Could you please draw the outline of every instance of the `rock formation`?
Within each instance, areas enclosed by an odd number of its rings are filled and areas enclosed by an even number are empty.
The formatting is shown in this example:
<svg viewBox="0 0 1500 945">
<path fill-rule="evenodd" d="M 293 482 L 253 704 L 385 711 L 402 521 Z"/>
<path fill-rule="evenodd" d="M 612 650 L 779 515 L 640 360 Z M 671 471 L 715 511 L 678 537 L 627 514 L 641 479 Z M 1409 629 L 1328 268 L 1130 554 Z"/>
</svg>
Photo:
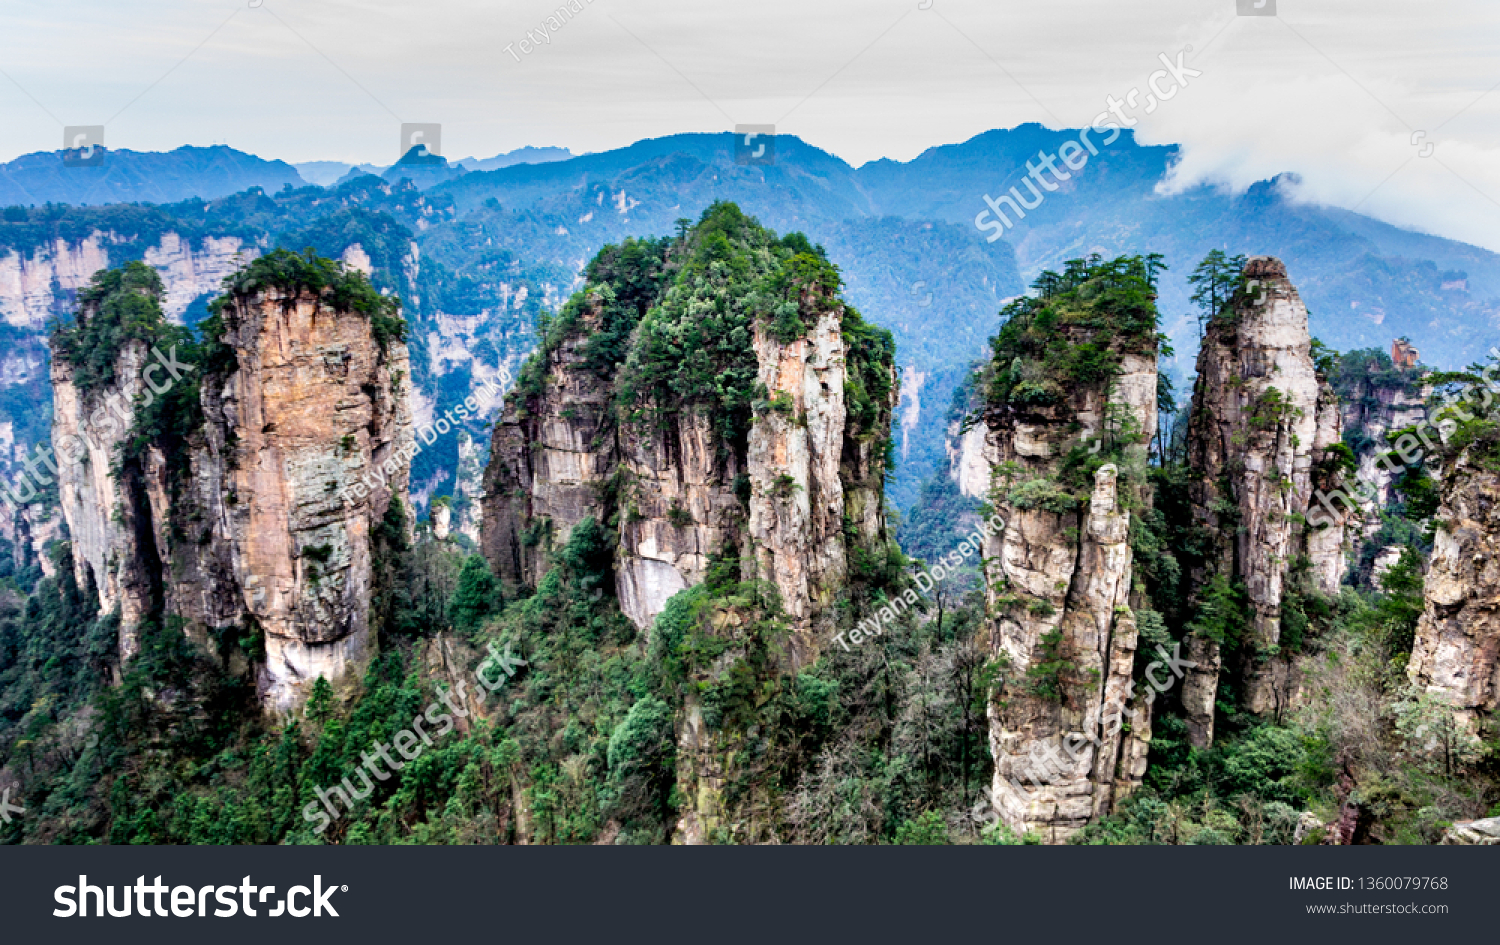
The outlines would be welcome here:
<svg viewBox="0 0 1500 945">
<path fill-rule="evenodd" d="M 1063 287 L 1012 306 L 987 370 L 981 462 L 969 450 L 958 450 L 961 484 L 976 465 L 989 472 L 991 501 L 1006 526 L 983 546 L 990 647 L 1005 668 L 1006 682 L 989 704 L 990 748 L 995 761 L 992 796 L 999 818 L 1016 832 L 1036 831 L 1048 842 L 1060 842 L 1105 813 L 1140 783 L 1150 739 L 1150 705 L 1132 693 L 1138 632 L 1135 609 L 1143 604 L 1136 590 L 1130 536 L 1131 511 L 1149 501 L 1144 479 L 1147 441 L 1156 427 L 1156 332 L 1145 276 L 1134 277 L 1147 311 L 1123 313 L 1108 304 L 1089 301 L 1112 275 L 1093 270 L 1072 271 Z M 1101 366 L 1082 370 L 1070 359 L 1083 350 Z"/>
<path fill-rule="evenodd" d="M 760 841 L 769 827 L 764 797 L 727 799 L 722 788 L 741 774 L 741 734 L 708 716 L 698 693 L 750 672 L 779 676 L 812 663 L 833 637 L 841 607 L 864 608 L 853 562 L 887 561 L 883 489 L 890 424 L 898 396 L 890 334 L 867 325 L 837 297 L 837 272 L 799 236 L 789 246 L 729 205 L 717 205 L 677 240 L 642 241 L 605 249 L 589 268 L 587 286 L 563 307 L 541 348 L 522 371 L 494 433 L 484 489 L 482 548 L 495 571 L 507 585 L 538 583 L 579 524 L 591 518 L 613 538 L 613 574 L 620 610 L 640 629 L 659 636 L 669 600 L 716 577 L 725 586 L 742 587 L 743 596 L 682 620 L 713 639 L 714 660 L 688 669 L 692 683 L 676 719 L 677 786 L 685 802 L 674 836 L 691 844 L 718 835 Z"/>
<path fill-rule="evenodd" d="M 1411 368 L 1401 369 L 1394 364 L 1382 365 L 1378 356 L 1353 366 L 1357 371 L 1345 370 L 1339 390 L 1343 429 L 1352 439 L 1357 467 L 1353 475 L 1360 487 L 1350 493 L 1359 502 L 1364 520 L 1361 536 L 1368 539 L 1380 526 L 1379 516 L 1373 512 L 1390 504 L 1393 473 L 1379 458 L 1391 448 L 1385 434 L 1421 423 L 1427 418 L 1426 399 L 1432 391 Z M 1393 345 L 1393 352 L 1399 353 L 1399 345 Z M 1346 364 L 1353 354 L 1344 356 Z"/>
<path fill-rule="evenodd" d="M 1492 605 L 1500 591 L 1500 508 L 1495 501 L 1500 480 L 1491 460 L 1487 463 L 1467 450 L 1444 463 L 1442 495 L 1429 570 L 1425 584 L 1425 607 L 1418 624 L 1408 669 L 1409 678 L 1420 690 L 1448 701 L 1461 721 L 1471 728 L 1478 715 L 1500 708 L 1500 619 Z"/>
<path fill-rule="evenodd" d="M 17 327 L 42 328 L 58 308 L 57 292 L 72 293 L 86 287 L 95 274 L 110 267 L 112 246 L 137 239 L 97 230 L 83 239 L 54 239 L 25 252 L 12 248 L 0 255 L 0 318 Z M 179 321 L 193 302 L 216 291 L 224 278 L 259 255 L 259 249 L 236 236 L 204 237 L 195 244 L 170 230 L 144 250 L 144 262 L 156 269 L 163 279 L 163 311 L 170 320 Z"/>
<path fill-rule="evenodd" d="M 512 396 L 492 433 L 491 458 L 484 481 L 482 548 L 494 571 L 508 586 L 535 585 L 547 568 L 549 554 L 585 516 L 604 514 L 603 489 L 615 474 L 619 460 L 609 382 L 590 369 L 582 350 L 599 321 L 600 311 L 597 302 L 585 308 L 581 327 L 555 346 L 534 356 L 546 360 L 531 375 L 542 378 L 541 390 Z"/>
<path fill-rule="evenodd" d="M 1282 605 L 1290 570 L 1303 558 L 1317 592 L 1335 594 L 1343 573 L 1345 516 L 1313 515 L 1315 491 L 1333 487 L 1339 474 L 1337 457 L 1330 447 L 1340 442 L 1341 420 L 1336 396 L 1316 370 L 1311 356 L 1307 312 L 1279 259 L 1254 256 L 1244 268 L 1244 284 L 1224 310 L 1208 324 L 1200 351 L 1188 442 L 1193 512 L 1213 543 L 1213 551 L 1195 572 L 1200 607 L 1209 603 L 1213 579 L 1219 578 L 1222 608 L 1235 610 L 1244 599 L 1245 638 L 1238 641 L 1245 706 L 1255 713 L 1279 711 L 1289 706 L 1295 686 L 1290 660 L 1279 656 Z M 1187 638 L 1187 657 L 1199 665 L 1186 676 L 1182 697 L 1194 745 L 1210 745 L 1225 642 L 1218 627 L 1204 627 Z"/>
<path fill-rule="evenodd" d="M 845 397 L 850 378 L 851 325 L 863 324 L 823 287 L 807 286 L 793 304 L 806 324 L 794 337 L 779 336 L 760 318 L 743 328 L 744 347 L 729 350 L 758 400 L 750 416 L 735 422 L 704 401 L 675 402 L 659 390 L 630 405 L 617 394 L 622 372 L 644 373 L 646 356 L 639 346 L 605 363 L 596 355 L 603 336 L 629 334 L 616 320 L 644 316 L 645 304 L 632 313 L 620 313 L 613 285 L 589 284 L 564 310 L 565 323 L 525 369 L 493 434 L 484 490 L 482 550 L 505 583 L 535 585 L 550 567 L 550 556 L 583 518 L 616 523 L 615 586 L 622 611 L 641 629 L 648 628 L 674 594 L 702 582 L 714 555 L 738 556 L 746 578 L 772 582 L 795 637 L 794 662 L 812 659 L 832 627 L 832 604 L 845 583 L 850 542 L 869 544 L 884 541 L 883 442 L 897 395 L 888 349 L 876 369 L 885 373 L 874 422 L 853 416 Z M 683 245 L 667 251 L 666 271 L 690 265 L 694 247 Z M 729 422 L 746 423 L 742 441 L 725 431 Z M 674 309 L 662 319 L 696 317 Z"/>
<path fill-rule="evenodd" d="M 319 674 L 336 680 L 368 656 L 373 533 L 396 497 L 404 496 L 413 443 L 405 383 L 409 368 L 392 301 L 380 298 L 362 278 L 320 261 L 278 252 L 235 278 L 210 328 L 203 359 L 183 363 L 174 344 L 186 338 L 160 322 L 161 281 L 141 263 L 126 268 L 121 280 L 98 282 L 52 364 L 58 397 L 52 438 L 59 451 L 60 490 L 81 579 L 92 575 L 104 610 L 120 609 L 122 661 L 133 655 L 142 620 L 180 617 L 189 635 L 204 645 L 230 628 L 263 641 L 263 653 L 248 654 L 257 664 L 260 691 L 268 709 L 285 712 L 299 701 Z M 122 346 L 107 381 L 82 371 L 91 336 L 108 337 L 112 307 L 122 294 L 141 297 L 150 308 L 143 322 L 155 337 L 136 337 Z"/>
</svg>

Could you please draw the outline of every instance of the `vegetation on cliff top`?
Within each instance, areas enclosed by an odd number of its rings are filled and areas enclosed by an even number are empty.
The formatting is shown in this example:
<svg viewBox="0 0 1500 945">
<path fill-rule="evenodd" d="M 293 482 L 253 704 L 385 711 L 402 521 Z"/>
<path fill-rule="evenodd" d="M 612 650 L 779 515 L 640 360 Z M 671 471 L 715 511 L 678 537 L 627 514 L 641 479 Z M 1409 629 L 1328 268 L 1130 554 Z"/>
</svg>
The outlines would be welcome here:
<svg viewBox="0 0 1500 945">
<path fill-rule="evenodd" d="M 1068 261 L 1064 273 L 1043 272 L 1032 285 L 1037 294 L 1013 300 L 1000 312 L 1004 324 L 992 339 L 987 394 L 988 404 L 1026 412 L 1061 404 L 1076 385 L 1101 386 L 1116 374 L 1123 351 L 1155 352 L 1163 341 L 1159 328 L 1160 318 L 1154 303 L 1156 280 L 1163 267 L 1158 256 L 1122 257 L 1106 261 L 1098 255 Z"/>
<path fill-rule="evenodd" d="M 759 399 L 754 336 L 757 326 L 782 345 L 803 337 L 820 311 L 839 305 L 840 276 L 823 251 L 797 232 L 779 238 L 731 203 L 714 203 L 694 225 L 682 219 L 675 237 L 633 239 L 603 248 L 584 270 L 585 285 L 555 315 L 541 321 L 542 343 L 522 368 L 512 401 L 521 412 L 542 393 L 553 353 L 565 342 L 578 337 L 585 365 L 603 381 L 613 383 L 619 415 L 626 423 L 661 423 L 683 411 L 706 410 L 721 441 L 742 452 Z M 884 407 L 893 388 L 894 343 L 889 332 L 866 323 L 852 307 L 842 305 L 841 330 L 847 350 L 846 402 L 855 437 L 884 434 L 888 418 Z"/>
<path fill-rule="evenodd" d="M 392 341 L 404 342 L 406 338 L 406 322 L 400 317 L 400 297 L 380 294 L 362 273 L 329 259 L 319 256 L 311 249 L 298 253 L 283 249 L 278 249 L 256 259 L 224 280 L 224 295 L 210 305 L 211 314 L 221 316 L 231 297 L 244 297 L 271 290 L 280 290 L 292 295 L 307 293 L 319 298 L 335 310 L 361 313 L 370 319 L 373 335 L 383 352 Z"/>
</svg>

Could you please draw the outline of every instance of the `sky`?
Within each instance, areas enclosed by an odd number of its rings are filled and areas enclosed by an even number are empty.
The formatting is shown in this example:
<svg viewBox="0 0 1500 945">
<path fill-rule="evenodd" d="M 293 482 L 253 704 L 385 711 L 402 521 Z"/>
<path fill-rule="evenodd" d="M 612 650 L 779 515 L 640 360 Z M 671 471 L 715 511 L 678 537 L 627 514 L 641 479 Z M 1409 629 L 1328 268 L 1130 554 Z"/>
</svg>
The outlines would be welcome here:
<svg viewBox="0 0 1500 945">
<path fill-rule="evenodd" d="M 883 157 L 909 161 L 927 148 L 1033 120 L 1054 128 L 1086 126 L 1114 98 L 1142 88 L 1164 55 L 1202 73 L 1135 126 L 1142 143 L 1182 145 L 1168 190 L 1206 183 L 1236 190 L 1286 171 L 1298 174 L 1297 196 L 1500 251 L 1500 8 L 1496 0 L 1271 0 L 1277 15 L 1238 15 L 1239 0 L 759 0 L 753 1 L 571 0 L 579 12 L 546 27 L 560 0 L 359 0 L 0 0 L 0 160 L 61 146 L 64 125 L 104 125 L 106 146 L 150 151 L 221 143 L 271 159 L 389 163 L 399 156 L 401 123 L 440 122 L 445 157 L 485 157 L 531 144 L 595 152 L 678 132 L 730 130 L 735 124 L 772 124 L 856 165 Z"/>
</svg>

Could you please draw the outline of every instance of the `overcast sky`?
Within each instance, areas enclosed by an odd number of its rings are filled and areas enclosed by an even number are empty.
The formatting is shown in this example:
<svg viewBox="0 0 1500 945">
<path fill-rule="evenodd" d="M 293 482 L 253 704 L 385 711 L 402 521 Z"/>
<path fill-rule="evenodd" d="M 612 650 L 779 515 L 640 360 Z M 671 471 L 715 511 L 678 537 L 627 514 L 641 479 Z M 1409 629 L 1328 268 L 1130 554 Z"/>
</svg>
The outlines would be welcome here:
<svg viewBox="0 0 1500 945">
<path fill-rule="evenodd" d="M 0 0 L 0 160 L 61 146 L 62 125 L 107 125 L 106 145 L 145 151 L 222 143 L 269 158 L 389 163 L 398 156 L 400 122 L 441 122 L 446 157 L 487 156 L 531 144 L 594 152 L 677 131 L 727 131 L 734 123 L 772 123 L 857 165 L 883 156 L 907 161 L 929 147 L 1032 120 L 1056 127 L 1086 125 L 1112 95 L 1122 97 L 1159 67 L 1158 55 L 1193 47 L 1186 61 L 1204 74 L 1138 124 L 1141 141 L 1183 145 L 1176 185 L 1209 181 L 1237 188 L 1286 170 L 1301 174 L 1303 196 L 1500 250 L 1500 3 L 1495 0 L 1276 0 L 1278 17 L 1237 16 L 1235 0 L 805 0 L 576 0 L 584 9 L 527 54 L 520 44 L 560 4 L 555 0 L 361 0 Z"/>
</svg>

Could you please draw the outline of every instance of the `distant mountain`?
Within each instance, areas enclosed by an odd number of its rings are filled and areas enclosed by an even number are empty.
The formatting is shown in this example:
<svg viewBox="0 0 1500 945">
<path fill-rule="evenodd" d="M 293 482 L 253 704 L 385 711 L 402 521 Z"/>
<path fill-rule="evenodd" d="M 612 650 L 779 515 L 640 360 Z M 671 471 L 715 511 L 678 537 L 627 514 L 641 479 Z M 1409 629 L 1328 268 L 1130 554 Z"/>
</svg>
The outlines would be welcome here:
<svg viewBox="0 0 1500 945">
<path fill-rule="evenodd" d="M 773 164 L 738 164 L 732 134 L 686 134 L 646 140 L 616 150 L 540 162 L 562 149 L 525 149 L 492 159 L 431 167 L 350 168 L 336 187 L 280 192 L 274 181 L 206 208 L 193 204 L 159 208 L 128 230 L 113 210 L 92 222 L 77 214 L 0 222 L 0 278 L 11 246 L 20 270 L 51 234 L 82 241 L 92 227 L 113 235 L 105 245 L 111 264 L 149 252 L 165 260 L 167 233 L 189 240 L 235 237 L 245 245 L 307 247 L 371 265 L 378 285 L 402 293 L 430 348 L 414 381 L 441 409 L 473 382 L 471 367 L 516 363 L 530 342 L 530 318 L 538 308 L 556 309 L 575 286 L 582 267 L 603 245 L 633 236 L 669 234 L 719 200 L 731 200 L 778 233 L 801 231 L 825 248 L 844 276 L 846 299 L 896 336 L 903 387 L 897 434 L 897 478 L 889 495 L 903 510 L 916 500 L 921 481 L 945 465 L 943 433 L 954 392 L 998 325 L 997 311 L 1041 271 L 1086 254 L 1162 253 L 1171 269 L 1162 278 L 1159 306 L 1179 356 L 1167 370 L 1185 381 L 1198 343 L 1186 276 L 1209 249 L 1281 257 L 1311 311 L 1313 332 L 1335 349 L 1386 347 L 1394 337 L 1409 335 L 1429 365 L 1452 368 L 1481 357 L 1500 340 L 1500 255 L 1476 247 L 1395 227 L 1347 211 L 1297 202 L 1288 178 L 1264 181 L 1238 196 L 1203 186 L 1175 196 L 1157 193 L 1178 149 L 1140 146 L 1127 131 L 1099 151 L 994 242 L 974 221 L 991 197 L 1017 189 L 1040 154 L 1056 154 L 1079 134 L 1029 124 L 928 150 L 910 162 L 876 161 L 857 168 L 792 136 L 776 137 Z M 16 283 L 11 311 L 67 310 L 66 298 L 45 301 L 30 276 Z M 168 155 L 132 155 L 166 169 L 172 161 L 223 149 L 181 149 Z M 180 290 L 190 320 L 202 311 L 201 279 Z M 445 458 L 440 468 L 419 471 L 442 493 Z M 294 169 L 239 154 L 252 167 Z M 490 162 L 524 157 L 532 161 L 484 170 Z M 323 179 L 338 166 L 321 165 L 308 170 Z"/>
<path fill-rule="evenodd" d="M 890 494 L 903 507 L 915 499 L 919 480 L 941 466 L 943 420 L 955 387 L 996 326 L 1001 301 L 1020 292 L 1039 272 L 1080 256 L 1161 252 L 1171 268 L 1162 279 L 1160 309 L 1179 356 L 1167 369 L 1185 382 L 1198 343 L 1187 275 L 1211 248 L 1282 258 L 1312 311 L 1312 330 L 1334 348 L 1387 347 L 1394 337 L 1409 335 L 1430 364 L 1453 367 L 1483 356 L 1500 338 L 1500 257 L 1488 250 L 1391 226 L 1344 210 L 1299 203 L 1285 179 L 1263 182 L 1236 196 L 1203 186 L 1172 197 L 1156 192 L 1178 154 L 1174 146 L 1139 146 L 1128 131 L 1104 146 L 1085 164 L 992 244 L 974 221 L 991 197 L 1019 187 L 1040 154 L 1055 154 L 1079 133 L 1029 124 L 929 150 L 910 162 L 876 161 L 857 168 L 792 136 L 777 136 L 774 164 L 737 165 L 734 135 L 678 134 L 561 162 L 471 173 L 430 191 L 453 199 L 457 216 L 423 235 L 422 244 L 452 243 L 457 251 L 445 261 L 461 272 L 464 245 L 502 245 L 523 259 L 575 271 L 602 245 L 632 235 L 670 233 L 678 216 L 694 218 L 715 200 L 732 200 L 780 233 L 798 229 L 827 247 L 848 281 L 847 298 L 896 335 L 904 380 L 897 481 Z"/>
<path fill-rule="evenodd" d="M 467 158 L 453 162 L 471 171 L 487 171 L 522 164 L 540 164 L 571 159 L 575 156 L 566 148 L 528 146 L 485 159 Z"/>
<path fill-rule="evenodd" d="M 271 193 L 288 186 L 299 187 L 307 183 L 292 166 L 280 160 L 269 161 L 222 145 L 204 148 L 185 146 L 167 153 L 106 150 L 101 167 L 65 167 L 62 152 L 36 152 L 0 165 L 0 206 L 64 203 L 76 206 L 131 202 L 169 203 L 191 198 L 211 199 L 241 192 L 257 186 Z"/>
<path fill-rule="evenodd" d="M 296 163 L 292 165 L 304 180 L 312 184 L 325 187 L 334 185 L 348 175 L 350 171 L 356 167 L 368 173 L 378 173 L 379 169 L 373 165 L 354 165 L 338 161 L 312 161 Z"/>
<path fill-rule="evenodd" d="M 484 159 L 470 157 L 449 163 L 450 166 L 468 171 L 486 171 L 522 164 L 539 164 L 571 159 L 574 155 L 566 148 L 528 146 Z M 357 165 L 338 161 L 313 161 L 293 164 L 305 181 L 322 186 L 334 186 L 356 177 L 361 173 L 384 177 L 391 167 L 365 163 Z M 420 186 L 430 186 L 441 181 L 432 181 Z"/>
<path fill-rule="evenodd" d="M 1080 255 L 1161 252 L 1172 269 L 1162 281 L 1161 310 L 1179 352 L 1190 353 L 1197 345 L 1186 275 L 1210 248 L 1281 257 L 1311 311 L 1313 333 L 1335 348 L 1387 347 L 1394 337 L 1410 335 L 1427 362 L 1451 367 L 1479 358 L 1500 339 L 1500 255 L 1463 243 L 1403 229 L 1341 209 L 1298 202 L 1289 176 L 1259 183 L 1238 196 L 1203 186 L 1171 197 L 1156 193 L 1178 151 L 1175 146 L 1141 147 L 1126 133 L 1086 164 L 1005 233 L 1026 279 Z M 1051 131 L 1031 123 L 1008 131 L 990 131 L 963 143 L 930 149 L 908 164 L 879 160 L 853 172 L 880 211 L 905 217 L 939 219 L 974 228 L 976 216 L 988 208 L 983 195 L 997 196 L 1015 187 L 1030 198 L 1021 182 L 1040 153 L 1057 154 L 1064 142 L 1079 137 L 1076 131 Z"/>
</svg>

